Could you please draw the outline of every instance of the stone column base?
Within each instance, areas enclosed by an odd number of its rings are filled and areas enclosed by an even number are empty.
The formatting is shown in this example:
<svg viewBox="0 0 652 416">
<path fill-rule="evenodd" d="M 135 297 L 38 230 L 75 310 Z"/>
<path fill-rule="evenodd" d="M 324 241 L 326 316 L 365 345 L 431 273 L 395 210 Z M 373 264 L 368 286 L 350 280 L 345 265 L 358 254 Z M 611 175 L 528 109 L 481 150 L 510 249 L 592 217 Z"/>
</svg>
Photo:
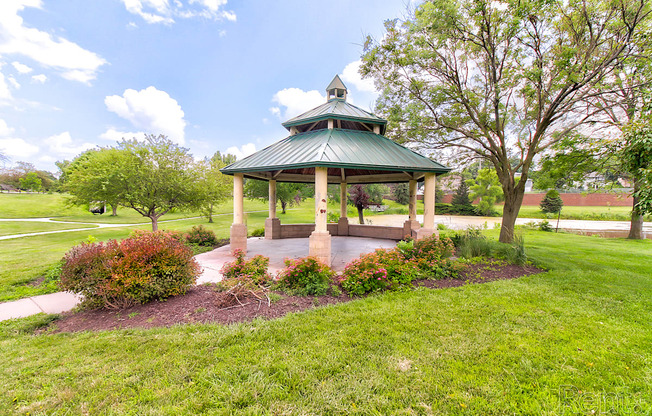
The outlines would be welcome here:
<svg viewBox="0 0 652 416">
<path fill-rule="evenodd" d="M 403 225 L 403 235 L 406 236 L 415 237 L 415 231 L 419 229 L 420 229 L 420 224 L 418 221 L 414 220 L 406 220 Z"/>
<path fill-rule="evenodd" d="M 348 236 L 349 234 L 349 222 L 347 217 L 340 217 L 338 221 L 338 231 L 337 235 L 340 236 Z"/>
<path fill-rule="evenodd" d="M 265 221 L 265 239 L 281 239 L 281 223 L 279 218 L 267 218 Z"/>
<path fill-rule="evenodd" d="M 437 238 L 439 237 L 439 233 L 437 229 L 431 229 L 421 228 L 417 230 L 416 231 L 416 239 L 419 240 L 429 237 L 433 235 L 437 236 Z"/>
<path fill-rule="evenodd" d="M 329 232 L 321 232 L 313 231 L 309 238 L 309 255 L 316 258 L 323 263 L 330 267 L 331 265 L 331 236 Z"/>
<path fill-rule="evenodd" d="M 230 229 L 230 243 L 231 253 L 233 253 L 238 249 L 242 249 L 246 254 L 247 248 L 247 226 L 244 224 L 233 224 Z"/>
</svg>

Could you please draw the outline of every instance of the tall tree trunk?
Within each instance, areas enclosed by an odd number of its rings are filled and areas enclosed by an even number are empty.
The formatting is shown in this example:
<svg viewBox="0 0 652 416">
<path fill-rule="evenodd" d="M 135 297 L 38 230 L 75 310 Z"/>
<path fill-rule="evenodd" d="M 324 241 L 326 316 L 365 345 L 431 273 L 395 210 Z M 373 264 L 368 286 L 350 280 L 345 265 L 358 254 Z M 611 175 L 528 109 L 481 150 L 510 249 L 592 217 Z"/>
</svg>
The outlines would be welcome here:
<svg viewBox="0 0 652 416">
<path fill-rule="evenodd" d="M 514 239 L 514 232 L 515 224 L 524 196 L 524 186 L 518 186 L 520 185 L 507 187 L 508 189 L 503 185 L 503 189 L 505 200 L 503 208 L 502 224 L 499 239 L 499 241 L 503 243 L 512 243 Z"/>
<path fill-rule="evenodd" d="M 212 213 L 213 211 L 213 204 L 212 201 L 209 205 L 208 210 L 208 221 L 209 223 L 213 223 Z"/>
<path fill-rule="evenodd" d="M 150 218 L 152 222 L 152 231 L 158 231 L 158 217 L 156 216 L 151 216 Z"/>
<path fill-rule="evenodd" d="M 111 216 L 117 216 L 117 212 L 118 206 L 117 204 L 111 204 L 112 212 Z"/>
<path fill-rule="evenodd" d="M 627 239 L 642 239 L 643 216 L 639 210 L 637 206 L 639 201 L 638 197 L 634 196 L 633 199 L 633 207 L 631 215 L 631 220 L 630 231 Z M 639 180 L 634 180 L 634 192 L 637 192 L 639 190 L 640 184 Z"/>
<path fill-rule="evenodd" d="M 363 209 L 363 207 L 361 206 L 356 206 L 357 210 L 358 210 L 359 224 L 364 224 Z"/>
<path fill-rule="evenodd" d="M 281 202 L 282 214 L 286 214 L 286 210 L 287 202 L 286 202 L 282 200 L 279 202 Z"/>
</svg>

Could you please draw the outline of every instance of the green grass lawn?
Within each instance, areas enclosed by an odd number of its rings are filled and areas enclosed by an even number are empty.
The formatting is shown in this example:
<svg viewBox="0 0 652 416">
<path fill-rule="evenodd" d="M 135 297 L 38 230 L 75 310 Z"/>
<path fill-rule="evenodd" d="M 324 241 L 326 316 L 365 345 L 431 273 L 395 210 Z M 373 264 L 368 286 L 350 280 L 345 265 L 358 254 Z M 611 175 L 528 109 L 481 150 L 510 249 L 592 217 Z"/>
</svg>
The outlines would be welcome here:
<svg viewBox="0 0 652 416">
<path fill-rule="evenodd" d="M 73 224 L 62 224 L 42 222 L 9 222 L 0 220 L 0 236 L 4 236 L 18 234 L 22 234 L 71 229 L 87 228 L 91 229 L 96 227 L 95 225 Z"/>
<path fill-rule="evenodd" d="M 588 206 L 584 207 L 578 206 L 563 206 L 561 213 L 561 219 L 592 220 L 608 220 L 631 221 L 631 207 L 611 206 L 613 207 L 603 206 Z M 546 214 L 542 212 L 538 206 L 522 206 L 519 212 L 519 218 L 554 219 L 558 218 L 556 214 Z M 502 205 L 496 205 L 496 211 L 502 213 Z M 648 215 L 646 221 L 652 220 Z"/>
<path fill-rule="evenodd" d="M 123 330 L 81 334 L 29 335 L 31 329 L 52 318 L 39 316 L 0 324 L 0 414 L 377 414 L 434 415 L 581 414 L 648 414 L 652 406 L 652 330 L 652 243 L 529 231 L 524 235 L 530 257 L 551 269 L 546 273 L 518 279 L 442 290 L 419 290 L 378 295 L 344 304 L 290 315 L 280 319 L 232 325 L 190 325 L 148 330 Z"/>
<path fill-rule="evenodd" d="M 29 218 L 52 217 L 58 217 L 74 215 L 82 215 L 87 214 L 93 217 L 91 213 L 78 206 L 70 206 L 66 205 L 66 196 L 55 193 L 54 194 L 0 193 L 0 219 L 5 218 Z"/>
</svg>

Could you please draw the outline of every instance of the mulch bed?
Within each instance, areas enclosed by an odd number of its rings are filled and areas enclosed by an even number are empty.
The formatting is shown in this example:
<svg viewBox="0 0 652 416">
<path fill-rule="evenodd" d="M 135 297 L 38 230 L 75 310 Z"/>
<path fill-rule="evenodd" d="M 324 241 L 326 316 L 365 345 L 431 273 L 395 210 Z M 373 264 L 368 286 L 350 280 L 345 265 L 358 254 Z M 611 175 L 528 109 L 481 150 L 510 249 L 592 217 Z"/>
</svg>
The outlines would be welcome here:
<svg viewBox="0 0 652 416">
<path fill-rule="evenodd" d="M 148 328 L 190 323 L 213 323 L 228 324 L 249 321 L 258 318 L 270 319 L 280 317 L 288 313 L 300 311 L 316 307 L 355 300 L 344 293 L 339 296 L 291 296 L 283 294 L 281 299 L 269 304 L 267 300 L 260 301 L 252 296 L 240 300 L 244 306 L 239 305 L 226 308 L 218 306 L 217 293 L 213 284 L 194 286 L 184 295 L 173 297 L 165 301 L 156 301 L 120 310 L 87 310 L 63 313 L 62 318 L 53 322 L 50 328 L 44 328 L 43 331 L 54 332 L 69 332 L 107 330 L 126 328 Z M 461 274 L 459 279 L 421 280 L 415 282 L 415 286 L 430 288 L 446 288 L 498 280 L 511 279 L 544 271 L 533 266 L 522 266 L 492 262 L 471 265 Z"/>
</svg>

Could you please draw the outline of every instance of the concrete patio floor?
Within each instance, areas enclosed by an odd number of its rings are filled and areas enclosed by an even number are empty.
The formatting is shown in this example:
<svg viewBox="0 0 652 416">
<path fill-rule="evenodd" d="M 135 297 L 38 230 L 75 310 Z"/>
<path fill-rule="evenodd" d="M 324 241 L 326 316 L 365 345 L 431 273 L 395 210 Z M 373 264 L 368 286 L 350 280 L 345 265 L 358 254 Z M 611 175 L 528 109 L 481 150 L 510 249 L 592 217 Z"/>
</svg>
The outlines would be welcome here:
<svg viewBox="0 0 652 416">
<path fill-rule="evenodd" d="M 285 267 L 284 262 L 286 258 L 294 259 L 308 256 L 308 238 L 297 238 L 270 240 L 259 238 L 248 238 L 247 243 L 247 259 L 257 255 L 262 255 L 270 258 L 269 273 L 275 274 Z M 345 265 L 362 254 L 372 252 L 378 248 L 393 248 L 397 241 L 391 240 L 355 237 L 339 237 L 333 236 L 331 242 L 331 248 L 332 268 L 339 273 L 344 270 Z M 221 281 L 222 277 L 220 271 L 224 264 L 235 260 L 230 251 L 230 246 L 227 245 L 206 253 L 198 254 L 196 258 L 204 270 L 197 283 L 198 284 Z"/>
</svg>

